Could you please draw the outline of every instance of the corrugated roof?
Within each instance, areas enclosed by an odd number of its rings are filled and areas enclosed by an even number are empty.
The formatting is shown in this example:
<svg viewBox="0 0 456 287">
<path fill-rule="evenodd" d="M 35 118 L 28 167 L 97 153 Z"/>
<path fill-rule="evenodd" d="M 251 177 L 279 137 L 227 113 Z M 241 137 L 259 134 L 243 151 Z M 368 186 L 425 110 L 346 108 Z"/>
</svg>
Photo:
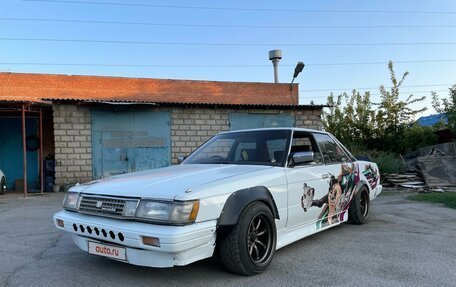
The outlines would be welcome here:
<svg viewBox="0 0 456 287">
<path fill-rule="evenodd" d="M 201 103 L 189 103 L 167 102 L 155 102 L 133 101 L 116 101 L 96 100 L 60 99 L 44 99 L 42 100 L 63 103 L 75 103 L 96 104 L 119 105 L 144 105 L 169 106 L 182 106 L 205 107 L 237 107 L 260 108 L 273 108 L 301 110 L 316 109 L 320 109 L 331 106 L 325 105 L 278 105 L 256 104 L 223 104 Z"/>
<path fill-rule="evenodd" d="M 228 82 L 139 78 L 106 77 L 98 76 L 81 76 L 21 73 L 0 73 L 0 101 L 41 102 L 45 99 L 52 100 L 90 102 L 162 103 L 189 104 L 228 105 L 288 106 L 295 106 L 298 101 L 298 86 L 294 86 L 292 94 L 289 84 L 260 83 L 244 82 Z"/>
</svg>

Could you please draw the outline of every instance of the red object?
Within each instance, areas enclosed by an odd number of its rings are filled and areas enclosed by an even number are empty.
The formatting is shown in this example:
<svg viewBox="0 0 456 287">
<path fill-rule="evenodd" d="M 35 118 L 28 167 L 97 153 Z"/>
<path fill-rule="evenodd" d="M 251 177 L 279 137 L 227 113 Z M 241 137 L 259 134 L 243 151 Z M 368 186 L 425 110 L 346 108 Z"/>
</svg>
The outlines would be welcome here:
<svg viewBox="0 0 456 287">
<path fill-rule="evenodd" d="M 77 76 L 21 73 L 0 73 L 0 81 L 9 83 L 2 88 L 0 100 L 6 101 L 31 102 L 43 102 L 43 100 L 67 100 L 100 102 L 101 101 L 149 103 L 186 104 L 248 105 L 287 106 L 296 106 L 298 102 L 298 91 L 297 84 L 291 93 L 289 83 L 285 84 L 241 82 L 228 82 L 210 81 L 139 78 L 106 77 L 96 76 Z"/>
<path fill-rule="evenodd" d="M 27 160 L 26 155 L 27 157 L 26 144 L 26 129 L 25 110 L 25 105 L 22 105 L 22 132 L 23 152 L 23 167 L 24 187 L 24 197 L 27 198 Z"/>
<path fill-rule="evenodd" d="M 44 162 L 43 151 L 43 115 L 42 108 L 40 108 L 39 113 L 39 142 L 40 140 L 39 147 L 39 163 L 40 183 L 40 192 L 43 193 L 44 189 L 44 173 L 43 166 Z"/>
</svg>

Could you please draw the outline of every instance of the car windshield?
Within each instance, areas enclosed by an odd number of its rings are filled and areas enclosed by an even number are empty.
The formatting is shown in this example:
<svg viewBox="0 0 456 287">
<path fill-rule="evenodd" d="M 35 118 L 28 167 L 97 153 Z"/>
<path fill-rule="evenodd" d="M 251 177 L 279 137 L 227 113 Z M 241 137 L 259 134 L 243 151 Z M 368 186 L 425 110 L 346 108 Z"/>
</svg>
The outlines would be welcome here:
<svg viewBox="0 0 456 287">
<path fill-rule="evenodd" d="M 291 131 L 287 130 L 258 130 L 256 131 L 244 131 L 221 134 L 215 136 L 189 156 L 182 164 L 232 164 L 255 165 L 260 165 L 283 166 L 286 159 Z"/>
</svg>

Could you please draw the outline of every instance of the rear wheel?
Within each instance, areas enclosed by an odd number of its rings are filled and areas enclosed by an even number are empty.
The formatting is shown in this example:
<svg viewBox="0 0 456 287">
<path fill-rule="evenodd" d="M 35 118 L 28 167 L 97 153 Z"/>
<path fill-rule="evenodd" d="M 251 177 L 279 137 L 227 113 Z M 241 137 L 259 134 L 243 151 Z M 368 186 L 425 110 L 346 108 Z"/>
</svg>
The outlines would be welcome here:
<svg viewBox="0 0 456 287">
<path fill-rule="evenodd" d="M 367 220 L 369 216 L 370 210 L 370 203 L 369 194 L 367 189 L 364 185 L 356 194 L 353 199 L 350 205 L 349 210 L 349 221 L 354 224 L 364 224 Z"/>
<path fill-rule="evenodd" d="M 236 225 L 226 232 L 220 243 L 220 258 L 225 268 L 232 272 L 244 275 L 252 275 L 260 273 L 267 269 L 273 258 L 276 247 L 276 230 L 274 218 L 269 208 L 264 204 L 260 202 L 255 202 L 248 205 L 242 212 Z"/>
<path fill-rule="evenodd" d="M 4 194 L 6 191 L 6 180 L 3 176 L 0 182 L 0 194 Z"/>
</svg>

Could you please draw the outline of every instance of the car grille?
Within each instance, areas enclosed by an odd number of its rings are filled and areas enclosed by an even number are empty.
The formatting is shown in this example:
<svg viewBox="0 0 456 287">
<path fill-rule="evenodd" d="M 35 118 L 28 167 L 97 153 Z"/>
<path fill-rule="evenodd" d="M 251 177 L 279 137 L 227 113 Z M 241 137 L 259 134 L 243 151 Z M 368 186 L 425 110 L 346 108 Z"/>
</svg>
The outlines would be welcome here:
<svg viewBox="0 0 456 287">
<path fill-rule="evenodd" d="M 111 197 L 91 195 L 82 195 L 79 205 L 79 212 L 93 214 L 102 216 L 113 217 L 122 217 L 124 208 L 127 201 L 133 201 L 138 202 L 137 198 L 132 200 L 128 199 Z"/>
</svg>

